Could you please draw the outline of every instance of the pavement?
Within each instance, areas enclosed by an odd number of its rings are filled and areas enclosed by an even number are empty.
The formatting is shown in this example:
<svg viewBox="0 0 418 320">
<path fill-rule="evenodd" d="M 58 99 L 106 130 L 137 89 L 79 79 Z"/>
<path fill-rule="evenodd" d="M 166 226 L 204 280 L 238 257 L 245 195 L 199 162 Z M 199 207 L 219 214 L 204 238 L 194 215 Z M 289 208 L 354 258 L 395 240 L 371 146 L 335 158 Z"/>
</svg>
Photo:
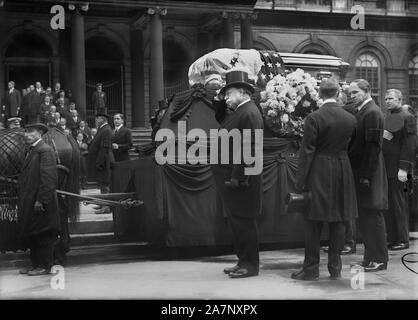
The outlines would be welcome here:
<svg viewBox="0 0 418 320">
<path fill-rule="evenodd" d="M 390 259 L 387 270 L 371 273 L 366 273 L 350 267 L 350 263 L 362 261 L 363 245 L 357 245 L 357 253 L 342 257 L 343 263 L 342 278 L 338 280 L 330 280 L 327 268 L 327 258 L 325 253 L 321 252 L 320 277 L 318 281 L 298 281 L 290 278 L 291 273 L 301 268 L 304 256 L 303 248 L 261 251 L 260 256 L 261 263 L 260 276 L 242 279 L 231 279 L 222 272 L 223 268 L 235 264 L 236 258 L 231 248 L 179 248 L 175 250 L 167 248 L 155 248 L 143 243 L 129 243 L 76 247 L 72 249 L 68 256 L 68 263 L 64 268 L 58 267 L 58 274 L 33 277 L 18 274 L 18 269 L 28 262 L 28 253 L 12 253 L 0 255 L 0 299 L 146 299 L 169 300 L 187 299 L 196 300 L 312 300 L 365 300 L 418 299 L 418 261 L 418 244 L 417 235 L 411 238 L 410 248 L 402 251 L 389 251 Z M 406 267 L 402 262 L 402 256 L 405 261 Z"/>
</svg>

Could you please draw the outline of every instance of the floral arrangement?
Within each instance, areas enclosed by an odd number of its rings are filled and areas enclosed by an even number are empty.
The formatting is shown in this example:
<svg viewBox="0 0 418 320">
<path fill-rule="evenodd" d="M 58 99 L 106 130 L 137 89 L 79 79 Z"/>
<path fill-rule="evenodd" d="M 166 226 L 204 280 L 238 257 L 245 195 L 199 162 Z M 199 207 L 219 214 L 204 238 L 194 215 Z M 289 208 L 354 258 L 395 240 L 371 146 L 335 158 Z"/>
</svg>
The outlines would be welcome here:
<svg viewBox="0 0 418 320">
<path fill-rule="evenodd" d="M 305 73 L 302 69 L 299 69 L 286 75 L 277 75 L 270 80 L 267 84 L 265 90 L 260 93 L 260 105 L 262 109 L 266 125 L 278 136 L 283 137 L 303 137 L 303 130 L 304 118 L 310 113 L 319 108 L 317 104 L 319 97 L 317 86 L 317 80 L 308 73 Z"/>
</svg>

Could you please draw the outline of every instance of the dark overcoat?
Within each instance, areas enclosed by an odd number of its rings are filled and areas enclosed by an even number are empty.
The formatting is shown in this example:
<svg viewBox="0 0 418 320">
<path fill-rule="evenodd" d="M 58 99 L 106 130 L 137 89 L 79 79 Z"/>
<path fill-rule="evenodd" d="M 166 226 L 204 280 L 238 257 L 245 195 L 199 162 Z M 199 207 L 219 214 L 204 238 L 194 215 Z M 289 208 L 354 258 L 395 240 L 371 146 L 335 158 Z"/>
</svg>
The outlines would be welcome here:
<svg viewBox="0 0 418 320">
<path fill-rule="evenodd" d="M 261 213 L 262 199 L 262 174 L 247 176 L 249 187 L 242 187 L 235 189 L 225 188 L 224 182 L 232 178 L 236 178 L 240 181 L 246 178 L 244 174 L 245 166 L 244 162 L 233 164 L 232 146 L 229 147 L 229 164 L 221 164 L 218 159 L 218 165 L 213 166 L 214 174 L 218 188 L 227 212 L 232 215 L 247 218 L 255 218 Z M 254 132 L 255 129 L 263 129 L 263 121 L 261 113 L 253 101 L 249 101 L 241 106 L 235 111 L 224 115 L 219 127 L 228 130 L 237 129 L 242 133 L 242 129 L 250 129 Z M 254 155 L 254 145 L 251 145 L 252 155 Z M 243 141 L 241 141 L 241 151 L 243 146 Z M 254 142 L 254 137 L 252 137 L 252 142 Z M 221 156 L 221 150 L 218 155 Z"/>
<path fill-rule="evenodd" d="M 129 160 L 129 151 L 132 147 L 133 144 L 131 130 L 123 126 L 113 135 L 112 139 L 112 143 L 114 143 L 118 145 L 118 149 L 113 149 L 113 153 L 114 155 L 115 161 L 124 161 Z"/>
<path fill-rule="evenodd" d="M 102 91 L 102 92 L 95 91 L 92 95 L 92 102 L 94 110 L 97 113 L 106 113 L 106 106 L 107 98 L 106 93 Z"/>
<path fill-rule="evenodd" d="M 388 194 L 387 175 L 382 150 L 384 121 L 384 117 L 382 111 L 372 100 L 365 105 L 360 111 L 356 112 L 355 116 L 357 120 L 357 127 L 349 148 L 349 155 L 356 185 L 358 206 L 365 209 L 387 210 L 388 206 Z M 368 178 L 371 184 L 370 187 L 360 185 L 360 178 Z"/>
<path fill-rule="evenodd" d="M 20 108 L 22 103 L 22 99 L 20 91 L 16 89 L 13 89 L 12 93 L 9 93 L 9 90 L 6 92 L 4 101 L 6 108 L 6 116 L 9 117 L 13 117 L 17 115 L 18 115 L 18 108 Z"/>
<path fill-rule="evenodd" d="M 388 110 L 388 115 L 385 119 L 385 129 L 393 134 L 393 138 L 389 140 L 387 139 L 383 139 L 383 154 L 388 178 L 397 178 L 398 170 L 403 169 L 408 173 L 412 173 L 414 166 L 415 157 L 416 123 L 415 117 L 407 111 L 400 108 L 395 110 Z M 389 122 L 391 116 L 402 118 L 403 125 L 392 129 Z"/>
<path fill-rule="evenodd" d="M 350 140 L 356 128 L 356 120 L 354 116 L 345 111 L 334 102 L 328 102 L 316 111 L 308 115 L 305 120 L 305 126 L 296 178 L 296 189 L 311 191 L 312 199 L 306 215 L 306 219 L 331 222 L 340 222 L 350 220 L 357 216 L 357 205 L 354 179 L 347 151 Z"/>
<path fill-rule="evenodd" d="M 93 140 L 91 141 L 88 152 L 88 166 L 90 173 L 92 173 L 96 182 L 106 184 L 110 184 L 111 174 L 111 166 L 114 162 L 114 158 L 113 153 L 111 147 L 111 140 L 113 135 L 113 131 L 109 124 L 107 124 L 99 128 Z"/>
<path fill-rule="evenodd" d="M 58 180 L 56 162 L 56 157 L 53 149 L 41 140 L 36 146 L 30 149 L 25 159 L 22 172 L 19 179 L 18 220 L 21 236 L 26 237 L 38 234 L 45 231 L 54 231 L 59 232 L 60 225 L 56 190 Z M 36 200 L 43 204 L 45 211 L 35 213 L 34 206 Z"/>
</svg>

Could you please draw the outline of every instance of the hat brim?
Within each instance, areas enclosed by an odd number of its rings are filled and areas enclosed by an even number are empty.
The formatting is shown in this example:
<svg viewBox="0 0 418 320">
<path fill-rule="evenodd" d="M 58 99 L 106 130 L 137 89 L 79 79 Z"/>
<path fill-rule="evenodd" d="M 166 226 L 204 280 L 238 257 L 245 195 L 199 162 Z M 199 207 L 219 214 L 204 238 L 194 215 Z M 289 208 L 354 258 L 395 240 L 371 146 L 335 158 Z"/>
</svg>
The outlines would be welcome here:
<svg viewBox="0 0 418 320">
<path fill-rule="evenodd" d="M 23 120 L 19 117 L 10 117 L 12 118 L 8 118 L 7 121 L 8 122 L 12 122 L 19 121 L 19 122 Z"/>
<path fill-rule="evenodd" d="M 250 84 L 246 82 L 231 82 L 223 87 L 220 91 L 221 94 L 225 94 L 226 90 L 227 90 L 230 88 L 242 88 L 247 89 L 252 93 L 254 93 L 255 89 L 254 89 L 253 85 Z"/>
<path fill-rule="evenodd" d="M 48 132 L 48 127 L 46 125 L 42 124 L 29 124 L 24 127 L 26 129 L 24 130 L 31 129 L 35 129 L 40 131 L 44 134 Z"/>
<path fill-rule="evenodd" d="M 94 116 L 96 117 L 104 117 L 109 120 L 110 116 L 106 114 L 102 113 L 99 113 Z"/>
</svg>

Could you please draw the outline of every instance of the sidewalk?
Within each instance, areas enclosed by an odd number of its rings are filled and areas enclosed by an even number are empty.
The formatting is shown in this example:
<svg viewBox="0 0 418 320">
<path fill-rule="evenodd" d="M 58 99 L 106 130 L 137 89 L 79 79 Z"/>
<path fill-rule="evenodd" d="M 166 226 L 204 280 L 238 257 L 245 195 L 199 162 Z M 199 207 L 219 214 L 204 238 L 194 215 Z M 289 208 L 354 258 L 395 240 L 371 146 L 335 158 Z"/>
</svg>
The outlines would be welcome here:
<svg viewBox="0 0 418 320">
<path fill-rule="evenodd" d="M 295 299 L 334 299 L 338 300 L 367 299 L 418 299 L 418 274 L 411 272 L 402 264 L 401 259 L 404 254 L 418 252 L 418 240 L 411 240 L 411 247 L 405 251 L 390 252 L 390 260 L 387 270 L 374 273 L 363 273 L 365 281 L 363 289 L 354 290 L 351 285 L 353 276 L 359 277 L 358 272 L 350 273 L 350 263 L 362 260 L 363 247 L 359 244 L 357 254 L 343 257 L 342 280 L 329 280 L 326 263 L 326 254 L 321 253 L 321 272 L 319 281 L 297 281 L 290 278 L 291 273 L 300 268 L 303 262 L 304 249 L 293 249 L 261 252 L 260 276 L 243 279 L 229 279 L 222 271 L 224 267 L 233 265 L 236 261 L 234 255 L 211 256 L 186 258 L 165 254 L 159 254 L 156 249 L 152 249 L 141 244 L 117 244 L 74 248 L 70 253 L 68 266 L 64 269 L 65 289 L 52 290 L 50 283 L 53 275 L 34 277 L 19 275 L 17 271 L 19 266 L 26 262 L 27 253 L 0 256 L 0 299 L 174 299 L 264 299 L 268 300 Z M 418 254 L 408 256 L 410 260 L 418 260 Z M 418 263 L 408 264 L 418 272 Z"/>
</svg>

